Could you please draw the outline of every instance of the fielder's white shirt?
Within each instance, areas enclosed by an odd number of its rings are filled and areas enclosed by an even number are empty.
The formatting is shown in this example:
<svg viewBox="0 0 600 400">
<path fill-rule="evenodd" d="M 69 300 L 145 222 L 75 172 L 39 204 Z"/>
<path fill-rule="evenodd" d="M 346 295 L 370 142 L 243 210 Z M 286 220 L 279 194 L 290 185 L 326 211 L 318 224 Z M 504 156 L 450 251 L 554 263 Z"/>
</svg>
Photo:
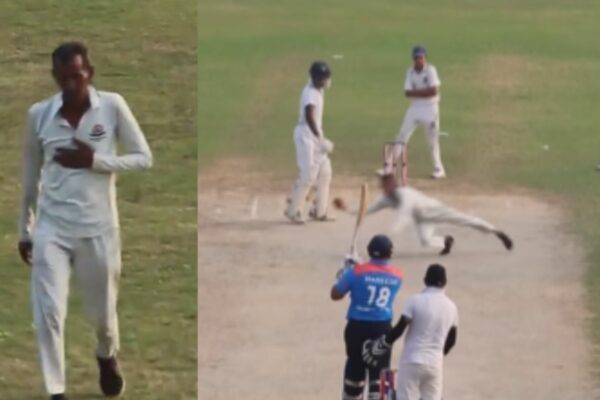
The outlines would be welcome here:
<svg viewBox="0 0 600 400">
<path fill-rule="evenodd" d="M 421 292 L 410 297 L 404 307 L 402 314 L 411 320 L 406 334 L 404 346 L 400 360 L 400 364 L 415 363 L 437 367 L 441 367 L 443 363 L 443 351 L 448 332 L 453 326 L 458 328 L 458 313 L 456 305 L 446 295 L 443 289 L 428 287 Z"/>
<path fill-rule="evenodd" d="M 414 220 L 417 211 L 425 208 L 442 206 L 442 203 L 438 200 L 428 196 L 414 188 L 406 186 L 396 188 L 396 198 L 384 194 L 380 198 L 370 205 L 367 210 L 367 214 L 371 214 L 387 208 L 393 209 L 396 214 L 395 229 L 400 229 L 410 222 Z"/>
<path fill-rule="evenodd" d="M 407 90 L 420 90 L 435 87 L 441 87 L 441 82 L 437 73 L 435 66 L 427 63 L 420 72 L 416 71 L 413 66 L 408 69 L 406 75 L 404 89 Z M 440 99 L 439 89 L 437 95 L 429 98 L 417 98 L 411 97 L 411 106 L 438 106 Z"/>
<path fill-rule="evenodd" d="M 20 240 L 30 240 L 32 223 L 48 227 L 58 234 L 69 237 L 94 237 L 108 229 L 118 227 L 119 223 L 116 202 L 115 171 L 143 169 L 151 167 L 153 160 L 150 149 L 142 131 L 124 99 L 119 94 L 99 91 L 90 86 L 90 106 L 75 129 L 60 115 L 59 111 L 62 106 L 62 93 L 57 94 L 32 106 L 29 111 L 25 136 L 23 167 L 23 193 L 19 229 Z M 92 169 L 71 169 L 63 167 L 53 160 L 57 147 L 73 147 L 74 137 L 84 142 L 95 149 Z M 122 147 L 124 154 L 117 155 L 117 146 Z"/>
<path fill-rule="evenodd" d="M 308 105 L 314 105 L 314 118 L 319 134 L 323 137 L 322 122 L 324 103 L 324 89 L 319 89 L 313 86 L 312 81 L 309 81 L 302 91 L 300 99 L 300 105 L 298 127 L 308 130 L 310 134 L 314 136 L 306 120 L 305 113 L 305 107 Z"/>
</svg>

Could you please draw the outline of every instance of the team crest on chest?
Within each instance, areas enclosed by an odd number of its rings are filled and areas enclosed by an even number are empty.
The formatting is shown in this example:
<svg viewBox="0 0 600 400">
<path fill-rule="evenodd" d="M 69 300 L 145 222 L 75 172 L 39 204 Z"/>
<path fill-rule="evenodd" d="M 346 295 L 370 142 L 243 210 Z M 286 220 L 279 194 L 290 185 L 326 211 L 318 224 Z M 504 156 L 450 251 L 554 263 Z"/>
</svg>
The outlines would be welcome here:
<svg viewBox="0 0 600 400">
<path fill-rule="evenodd" d="M 102 124 L 97 124 L 95 125 L 94 125 L 90 134 L 90 139 L 94 141 L 98 141 L 103 140 L 106 136 L 106 131 Z"/>
</svg>

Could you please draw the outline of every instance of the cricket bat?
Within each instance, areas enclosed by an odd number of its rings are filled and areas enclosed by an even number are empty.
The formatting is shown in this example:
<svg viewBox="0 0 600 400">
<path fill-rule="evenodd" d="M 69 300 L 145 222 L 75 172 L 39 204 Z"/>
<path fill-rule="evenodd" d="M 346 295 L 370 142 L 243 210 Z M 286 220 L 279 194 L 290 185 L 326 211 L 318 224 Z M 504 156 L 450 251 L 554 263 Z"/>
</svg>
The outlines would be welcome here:
<svg viewBox="0 0 600 400">
<path fill-rule="evenodd" d="M 357 249 L 357 244 L 359 229 L 365 216 L 367 210 L 367 206 L 368 188 L 366 183 L 361 185 L 359 206 L 358 213 L 356 218 L 356 222 L 352 237 L 349 255 L 353 256 L 357 256 L 356 247 Z"/>
</svg>

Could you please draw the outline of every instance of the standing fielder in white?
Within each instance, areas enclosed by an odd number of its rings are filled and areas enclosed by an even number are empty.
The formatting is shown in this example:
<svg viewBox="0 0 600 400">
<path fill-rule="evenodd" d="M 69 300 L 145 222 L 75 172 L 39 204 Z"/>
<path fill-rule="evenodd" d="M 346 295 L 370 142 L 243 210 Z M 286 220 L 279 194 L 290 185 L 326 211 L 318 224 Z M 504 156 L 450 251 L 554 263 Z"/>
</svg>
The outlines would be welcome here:
<svg viewBox="0 0 600 400">
<path fill-rule="evenodd" d="M 439 112 L 440 90 L 441 83 L 435 67 L 426 61 L 426 49 L 422 46 L 415 46 L 412 53 L 414 64 L 407 70 L 404 87 L 405 94 L 410 100 L 410 105 L 406 113 L 398 135 L 396 139 L 397 146 L 388 159 L 384 160 L 384 173 L 392 173 L 397 161 L 400 157 L 404 148 L 417 127 L 421 126 L 425 131 L 430 148 L 433 167 L 432 178 L 437 179 L 445 178 L 446 174 L 441 158 L 441 152 L 439 142 L 440 129 Z"/>
<path fill-rule="evenodd" d="M 440 250 L 440 256 L 449 254 L 454 243 L 454 239 L 451 235 L 441 236 L 435 233 L 435 226 L 441 224 L 447 224 L 470 227 L 484 233 L 491 233 L 497 236 L 507 250 L 511 250 L 514 244 L 508 235 L 483 219 L 468 215 L 452 208 L 433 198 L 411 187 L 405 186 L 399 187 L 396 177 L 392 174 L 381 175 L 381 187 L 384 194 L 368 208 L 366 214 L 371 214 L 387 208 L 393 209 L 397 214 L 396 226 L 401 227 L 412 221 L 417 231 L 422 245 Z M 334 204 L 337 209 L 345 210 L 346 206 L 341 199 L 335 199 Z"/>
<path fill-rule="evenodd" d="M 316 184 L 316 197 L 313 206 L 308 215 L 315 220 L 322 221 L 328 220 L 327 210 L 332 170 L 329 154 L 333 151 L 333 143 L 324 136 L 322 125 L 322 120 L 324 105 L 324 92 L 331 84 L 331 70 L 325 62 L 317 61 L 310 66 L 310 78 L 302 92 L 300 100 L 299 120 L 294 132 L 294 140 L 299 174 L 292 191 L 291 199 L 284 215 L 293 222 L 300 224 L 305 223 L 304 210 L 307 196 L 312 187 Z"/>
<path fill-rule="evenodd" d="M 445 293 L 444 289 L 447 283 L 446 272 L 444 267 L 438 264 L 433 264 L 428 267 L 424 280 L 426 288 L 421 292 L 410 297 L 404 307 L 398 323 L 388 332 L 377 339 L 365 342 L 362 351 L 363 361 L 373 368 L 389 360 L 391 348 L 394 342 L 407 332 L 398 370 L 397 383 L 397 400 L 442 400 L 443 384 L 443 364 L 444 358 L 456 344 L 458 335 L 458 311 L 456 305 Z"/>
<path fill-rule="evenodd" d="M 86 47 L 80 43 L 64 43 L 52 53 L 53 76 L 62 92 L 32 106 L 29 111 L 24 148 L 23 192 L 19 230 L 19 251 L 23 260 L 32 267 L 32 304 L 44 383 L 51 400 L 65 400 L 64 324 L 66 316 L 70 275 L 72 270 L 82 294 L 86 313 L 95 328 L 97 340 L 96 354 L 100 372 L 99 386 L 106 396 L 117 396 L 123 392 L 125 383 L 118 364 L 119 336 L 117 313 L 117 297 L 121 263 L 119 226 L 116 202 L 115 171 L 147 169 L 152 165 L 152 155 L 143 133 L 124 99 L 119 94 L 99 91 L 90 85 L 95 71 L 88 58 Z M 117 155 L 117 144 L 121 145 L 127 154 Z"/>
</svg>

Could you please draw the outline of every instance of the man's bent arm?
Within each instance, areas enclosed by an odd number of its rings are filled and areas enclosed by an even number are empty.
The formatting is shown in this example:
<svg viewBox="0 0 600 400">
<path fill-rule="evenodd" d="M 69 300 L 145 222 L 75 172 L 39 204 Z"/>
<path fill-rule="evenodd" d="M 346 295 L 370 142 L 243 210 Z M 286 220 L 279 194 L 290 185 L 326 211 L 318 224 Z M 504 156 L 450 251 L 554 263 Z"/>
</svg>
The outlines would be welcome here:
<svg viewBox="0 0 600 400">
<path fill-rule="evenodd" d="M 95 153 L 92 169 L 99 172 L 114 172 L 126 170 L 138 170 L 150 168 L 153 163 L 153 157 L 145 137 L 125 100 L 118 94 L 116 99 L 117 125 L 117 134 L 120 142 L 125 148 L 126 154 L 118 156 Z"/>
</svg>

